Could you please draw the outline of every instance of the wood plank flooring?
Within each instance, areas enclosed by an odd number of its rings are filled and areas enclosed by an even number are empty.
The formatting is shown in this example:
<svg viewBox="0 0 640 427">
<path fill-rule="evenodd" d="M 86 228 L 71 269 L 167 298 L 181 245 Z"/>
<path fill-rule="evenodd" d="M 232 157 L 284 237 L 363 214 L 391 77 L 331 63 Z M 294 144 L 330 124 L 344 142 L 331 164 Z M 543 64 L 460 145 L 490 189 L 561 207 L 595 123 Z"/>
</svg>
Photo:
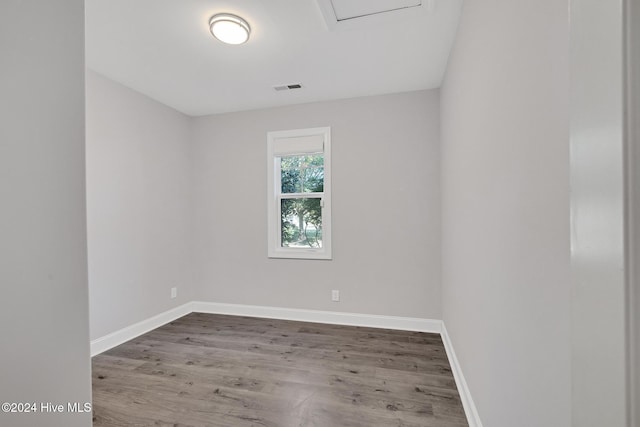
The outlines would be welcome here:
<svg viewBox="0 0 640 427">
<path fill-rule="evenodd" d="M 232 426 L 321 427 L 428 426 L 441 427 L 468 426 L 440 336 L 434 334 L 209 314 L 193 313 L 92 358 L 94 426 Z"/>
</svg>

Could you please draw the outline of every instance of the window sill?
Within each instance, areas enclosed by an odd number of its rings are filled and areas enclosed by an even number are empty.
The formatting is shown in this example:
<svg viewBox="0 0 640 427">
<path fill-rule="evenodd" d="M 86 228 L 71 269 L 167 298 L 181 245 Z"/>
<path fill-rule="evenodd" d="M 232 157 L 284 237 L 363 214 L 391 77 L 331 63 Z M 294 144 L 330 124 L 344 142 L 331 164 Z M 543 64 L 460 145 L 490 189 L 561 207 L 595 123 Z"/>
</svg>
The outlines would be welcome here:
<svg viewBox="0 0 640 427">
<path fill-rule="evenodd" d="M 310 249 L 294 249 L 290 250 L 282 249 L 273 249 L 269 251 L 268 258 L 275 259 L 281 258 L 286 259 L 308 259 L 313 260 L 317 259 L 324 260 L 331 260 L 332 258 L 331 253 L 324 250 Z"/>
</svg>

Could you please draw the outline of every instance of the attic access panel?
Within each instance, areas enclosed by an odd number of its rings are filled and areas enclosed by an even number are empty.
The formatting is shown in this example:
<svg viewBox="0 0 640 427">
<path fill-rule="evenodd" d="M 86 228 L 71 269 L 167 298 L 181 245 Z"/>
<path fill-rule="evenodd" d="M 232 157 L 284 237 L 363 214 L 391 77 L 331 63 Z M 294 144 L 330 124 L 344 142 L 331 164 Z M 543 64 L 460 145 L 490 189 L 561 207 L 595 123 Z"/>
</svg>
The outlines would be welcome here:
<svg viewBox="0 0 640 427">
<path fill-rule="evenodd" d="M 330 0 L 334 10 L 337 21 L 341 21 L 349 19 L 355 19 L 376 14 L 385 13 L 407 8 L 421 6 L 422 0 L 334 0 Z"/>
<path fill-rule="evenodd" d="M 408 16 L 418 14 L 429 13 L 433 6 L 434 0 L 317 0 L 319 6 L 322 12 L 329 29 L 345 29 L 361 27 L 363 25 L 369 25 L 383 22 L 396 21 Z"/>
</svg>

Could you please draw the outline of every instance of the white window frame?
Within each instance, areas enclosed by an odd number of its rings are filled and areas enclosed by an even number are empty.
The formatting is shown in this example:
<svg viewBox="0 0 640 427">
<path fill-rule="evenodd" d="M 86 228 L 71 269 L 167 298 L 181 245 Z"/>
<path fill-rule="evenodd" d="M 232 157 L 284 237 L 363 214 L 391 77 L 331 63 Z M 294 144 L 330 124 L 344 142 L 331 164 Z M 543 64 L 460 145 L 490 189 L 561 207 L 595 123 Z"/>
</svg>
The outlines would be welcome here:
<svg viewBox="0 0 640 427">
<path fill-rule="evenodd" d="M 281 131 L 268 132 L 267 137 L 268 146 L 267 167 L 268 233 L 268 258 L 322 259 L 332 259 L 331 242 L 331 136 L 330 127 L 313 128 Z M 311 154 L 318 154 L 321 152 L 324 157 L 324 182 L 321 200 L 322 212 L 322 248 L 300 248 L 282 247 L 281 240 L 281 217 L 280 213 L 282 196 L 280 178 L 280 158 L 284 156 Z M 318 136 L 322 138 L 322 151 L 309 148 L 305 142 Z M 281 153 L 286 146 L 286 154 Z"/>
</svg>

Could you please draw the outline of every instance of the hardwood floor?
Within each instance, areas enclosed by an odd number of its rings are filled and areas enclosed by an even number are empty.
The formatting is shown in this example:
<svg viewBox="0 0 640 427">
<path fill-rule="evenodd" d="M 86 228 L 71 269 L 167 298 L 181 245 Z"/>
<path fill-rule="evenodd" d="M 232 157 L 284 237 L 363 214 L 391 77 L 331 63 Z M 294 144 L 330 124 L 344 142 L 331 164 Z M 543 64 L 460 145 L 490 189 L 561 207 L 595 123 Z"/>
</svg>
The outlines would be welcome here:
<svg viewBox="0 0 640 427">
<path fill-rule="evenodd" d="M 94 426 L 297 426 L 337 427 L 342 426 L 467 426 L 465 416 L 440 336 L 434 334 L 208 314 L 192 313 L 93 358 L 93 392 Z"/>
</svg>

